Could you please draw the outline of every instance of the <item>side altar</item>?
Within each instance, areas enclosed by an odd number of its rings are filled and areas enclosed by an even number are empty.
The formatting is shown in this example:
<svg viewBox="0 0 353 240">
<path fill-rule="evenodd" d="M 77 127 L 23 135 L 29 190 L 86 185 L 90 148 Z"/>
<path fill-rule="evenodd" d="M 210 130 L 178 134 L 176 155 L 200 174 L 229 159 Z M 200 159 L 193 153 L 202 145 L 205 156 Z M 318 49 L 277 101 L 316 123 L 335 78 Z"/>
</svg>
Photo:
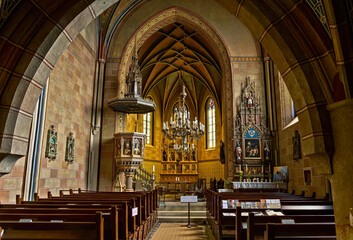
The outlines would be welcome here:
<svg viewBox="0 0 353 240">
<path fill-rule="evenodd" d="M 250 77 L 246 77 L 245 84 L 241 83 L 241 90 L 240 103 L 238 106 L 238 114 L 236 118 L 234 132 L 234 147 L 235 151 L 234 162 L 234 181 L 239 182 L 270 182 L 272 177 L 271 160 L 271 131 L 264 125 L 262 114 L 262 107 L 259 98 L 256 93 L 255 88 L 255 82 L 251 82 Z"/>
</svg>

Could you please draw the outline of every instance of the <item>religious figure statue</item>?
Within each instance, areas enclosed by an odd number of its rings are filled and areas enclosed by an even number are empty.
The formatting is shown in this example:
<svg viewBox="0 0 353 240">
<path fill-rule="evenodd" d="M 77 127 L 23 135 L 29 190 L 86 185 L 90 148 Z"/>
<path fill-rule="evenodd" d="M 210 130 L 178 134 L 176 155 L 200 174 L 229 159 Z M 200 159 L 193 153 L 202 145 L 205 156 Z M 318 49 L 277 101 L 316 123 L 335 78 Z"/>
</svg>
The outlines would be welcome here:
<svg viewBox="0 0 353 240">
<path fill-rule="evenodd" d="M 124 172 L 120 172 L 120 173 L 116 175 L 115 184 L 114 183 L 115 191 L 118 192 L 123 192 L 125 190 L 126 186 L 126 180 Z"/>
<path fill-rule="evenodd" d="M 241 161 L 242 155 L 242 150 L 240 146 L 240 145 L 241 144 L 237 145 L 236 150 L 236 154 L 238 162 L 239 161 Z"/>
<path fill-rule="evenodd" d="M 129 139 L 126 139 L 124 142 L 124 147 L 123 154 L 126 155 L 131 155 L 131 144 Z"/>
<path fill-rule="evenodd" d="M 116 143 L 117 147 L 117 155 L 119 156 L 121 153 L 121 140 L 120 137 L 117 141 L 117 145 Z"/>
<path fill-rule="evenodd" d="M 270 160 L 270 151 L 269 144 L 266 142 L 265 141 L 264 148 L 264 152 L 265 160 L 268 161 Z"/>
<path fill-rule="evenodd" d="M 47 137 L 47 145 L 46 149 L 45 156 L 46 157 L 50 159 L 56 159 L 57 153 L 57 133 L 55 130 L 55 126 L 53 125 L 52 124 L 48 130 Z"/>
<path fill-rule="evenodd" d="M 163 150 L 163 154 L 162 152 L 163 157 L 163 161 L 167 161 L 167 154 L 164 148 Z"/>
<path fill-rule="evenodd" d="M 292 139 L 293 147 L 293 160 L 297 160 L 301 159 L 301 148 L 300 139 L 300 135 L 298 130 L 295 130 L 295 135 Z"/>
<path fill-rule="evenodd" d="M 221 139 L 220 142 L 220 161 L 223 165 L 225 162 L 225 156 L 224 143 Z"/>
<path fill-rule="evenodd" d="M 66 149 L 65 160 L 66 161 L 70 163 L 72 163 L 74 159 L 74 153 L 75 139 L 73 138 L 73 134 L 74 133 L 70 132 L 67 137 Z"/>
<path fill-rule="evenodd" d="M 135 140 L 134 153 L 136 155 L 140 155 L 140 145 L 138 139 L 136 142 Z"/>
<path fill-rule="evenodd" d="M 193 149 L 192 154 L 192 161 L 196 161 L 196 153 L 195 149 Z"/>
<path fill-rule="evenodd" d="M 248 103 L 248 107 L 250 108 L 253 107 L 253 98 L 251 92 L 249 92 L 247 99 Z"/>
</svg>

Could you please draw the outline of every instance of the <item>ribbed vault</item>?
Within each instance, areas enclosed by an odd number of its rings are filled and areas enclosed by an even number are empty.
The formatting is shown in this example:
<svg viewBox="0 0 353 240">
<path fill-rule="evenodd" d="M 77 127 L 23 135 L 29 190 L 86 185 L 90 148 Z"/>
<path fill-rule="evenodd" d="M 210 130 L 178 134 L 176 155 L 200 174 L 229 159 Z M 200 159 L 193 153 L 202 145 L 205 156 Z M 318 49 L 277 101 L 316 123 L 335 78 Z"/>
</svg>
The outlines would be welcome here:
<svg viewBox="0 0 353 240">
<path fill-rule="evenodd" d="M 190 26 L 176 22 L 168 25 L 157 31 L 144 42 L 139 51 L 139 58 L 141 70 L 143 77 L 143 96 L 147 96 L 155 87 L 158 91 L 164 108 L 168 105 L 169 101 L 180 92 L 180 87 L 184 84 L 190 97 L 193 107 L 197 111 L 200 101 L 201 91 L 206 91 L 220 104 L 222 71 L 219 63 L 207 41 L 202 35 Z"/>
</svg>

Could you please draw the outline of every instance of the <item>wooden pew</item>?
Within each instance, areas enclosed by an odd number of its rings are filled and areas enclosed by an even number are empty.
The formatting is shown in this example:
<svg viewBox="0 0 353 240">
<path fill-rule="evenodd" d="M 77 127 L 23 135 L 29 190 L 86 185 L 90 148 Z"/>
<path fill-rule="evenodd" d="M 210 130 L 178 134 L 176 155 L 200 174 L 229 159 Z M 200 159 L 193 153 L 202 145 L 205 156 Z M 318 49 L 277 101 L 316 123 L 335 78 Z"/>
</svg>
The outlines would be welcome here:
<svg viewBox="0 0 353 240">
<path fill-rule="evenodd" d="M 325 223 L 334 223 L 334 215 L 297 215 L 275 216 L 254 216 L 254 213 L 249 213 L 249 215 L 247 219 L 247 240 L 254 240 L 256 235 L 257 236 L 263 236 L 266 229 L 266 224 L 269 223 L 281 223 L 284 219 L 288 220 L 289 219 L 294 220 L 295 223 L 316 223 L 320 222 Z"/>
<path fill-rule="evenodd" d="M 323 240 L 328 239 L 336 239 L 335 227 L 335 223 L 303 223 L 289 224 L 271 223 L 267 223 L 266 226 L 266 230 L 264 236 L 265 240 L 299 239 L 319 239 Z"/>
<path fill-rule="evenodd" d="M 157 198 L 158 194 L 157 190 L 149 192 L 90 192 L 72 193 L 72 191 L 70 195 L 65 195 L 61 194 L 61 197 L 66 198 L 72 199 L 83 198 L 91 198 L 98 199 L 96 198 L 113 199 L 119 199 L 133 197 L 141 198 L 143 204 L 136 206 L 140 206 L 139 209 L 139 213 L 137 217 L 137 226 L 140 232 L 143 231 L 145 236 L 152 228 L 158 220 L 158 205 Z M 50 198 L 54 199 L 57 197 L 52 197 Z"/>
<path fill-rule="evenodd" d="M 238 234 L 245 234 L 244 230 L 234 231 L 235 217 L 224 217 L 222 212 L 235 212 L 235 209 L 231 210 L 231 209 L 226 210 L 222 209 L 222 200 L 232 199 L 236 199 L 240 201 L 257 202 L 261 199 L 280 199 L 282 207 L 286 210 L 286 214 L 296 215 L 305 214 L 333 214 L 332 203 L 324 200 L 316 200 L 312 198 L 306 198 L 302 196 L 297 196 L 284 193 L 250 193 L 246 192 L 238 193 L 218 193 L 213 191 L 207 190 L 206 193 L 207 222 L 211 227 L 213 233 L 217 240 L 226 237 L 232 237 L 234 240 L 235 232 L 237 232 L 237 239 L 242 239 Z M 246 211 L 264 211 L 261 209 L 249 209 Z M 242 222 L 247 221 L 247 217 L 243 217 L 237 218 L 242 220 Z M 237 224 L 238 228 L 241 227 L 241 224 Z"/>
<path fill-rule="evenodd" d="M 38 198 L 38 194 L 34 199 L 37 201 L 24 201 L 18 196 L 16 199 L 21 205 L 12 206 L 12 208 L 24 207 L 27 214 L 35 209 L 37 212 L 39 208 L 43 212 L 62 210 L 70 210 L 77 209 L 86 211 L 102 209 L 113 204 L 117 206 L 117 210 L 119 218 L 119 230 L 116 234 L 123 239 L 142 239 L 147 236 L 153 226 L 157 222 L 158 210 L 157 198 L 158 194 L 158 191 L 144 192 L 119 193 L 115 192 L 98 192 L 84 191 L 79 189 L 76 191 L 71 189 L 67 191 L 64 190 L 60 191 L 60 197 L 53 197 L 49 191 L 47 199 Z M 138 207 L 138 215 L 132 218 L 131 211 L 133 207 Z M 128 210 L 124 212 L 123 207 L 127 205 Z M 0 207 L 0 213 L 5 209 Z M 128 229 L 123 229 L 125 225 Z M 126 222 L 125 215 L 128 219 Z M 16 211 L 20 211 L 20 209 L 16 209 Z"/>
<path fill-rule="evenodd" d="M 118 235 L 120 239 L 128 239 L 129 237 L 127 225 L 125 222 L 127 222 L 127 218 L 123 220 L 124 213 L 122 213 L 128 209 L 122 209 L 115 206 L 80 206 L 70 207 L 66 205 L 45 205 L 40 205 L 36 204 L 32 205 L 14 205 L 8 204 L 4 205 L 0 205 L 0 215 L 4 215 L 3 219 L 7 216 L 16 215 L 20 216 L 48 215 L 49 219 L 51 215 L 55 215 L 53 220 L 66 220 L 74 221 L 75 219 L 83 221 L 82 219 L 78 219 L 80 215 L 95 214 L 97 211 L 102 212 L 104 219 L 104 228 L 105 236 L 110 237 L 115 240 Z M 44 219 L 44 216 L 41 218 Z M 64 217 L 63 219 L 60 217 Z"/>
<path fill-rule="evenodd" d="M 103 225 L 104 221 L 102 217 L 102 213 L 98 212 L 96 216 L 96 221 L 92 222 L 53 222 L 41 221 L 29 222 L 9 221 L 5 221 L 1 220 L 0 225 L 4 232 L 1 238 L 3 240 L 48 240 L 57 240 L 61 239 L 70 240 L 77 240 L 81 239 L 94 240 L 104 240 L 104 232 Z"/>
</svg>

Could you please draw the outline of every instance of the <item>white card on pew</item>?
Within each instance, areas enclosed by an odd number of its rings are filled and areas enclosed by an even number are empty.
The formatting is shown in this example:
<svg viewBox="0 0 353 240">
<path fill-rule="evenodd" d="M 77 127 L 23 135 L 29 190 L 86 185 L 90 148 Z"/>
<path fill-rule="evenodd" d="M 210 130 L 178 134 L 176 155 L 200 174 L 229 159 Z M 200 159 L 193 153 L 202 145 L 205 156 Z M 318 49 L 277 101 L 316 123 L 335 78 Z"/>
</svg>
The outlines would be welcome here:
<svg viewBox="0 0 353 240">
<path fill-rule="evenodd" d="M 4 229 L 2 229 L 0 235 L 0 237 L 3 237 L 4 231 Z"/>
<path fill-rule="evenodd" d="M 62 220 L 50 220 L 50 222 L 57 223 L 62 223 L 64 221 Z"/>
<path fill-rule="evenodd" d="M 137 215 L 138 215 L 138 207 L 134 207 L 136 208 L 132 208 L 132 215 L 133 217 Z"/>
<path fill-rule="evenodd" d="M 32 222 L 32 219 L 20 219 L 19 222 Z"/>
<path fill-rule="evenodd" d="M 227 200 L 222 200 L 222 209 L 228 209 L 228 207 Z"/>
<path fill-rule="evenodd" d="M 196 203 L 198 201 L 197 196 L 181 196 L 180 198 L 180 202 L 183 203 Z"/>
<path fill-rule="evenodd" d="M 295 224 L 295 223 L 294 219 L 283 219 L 281 220 L 282 224 Z"/>
</svg>

